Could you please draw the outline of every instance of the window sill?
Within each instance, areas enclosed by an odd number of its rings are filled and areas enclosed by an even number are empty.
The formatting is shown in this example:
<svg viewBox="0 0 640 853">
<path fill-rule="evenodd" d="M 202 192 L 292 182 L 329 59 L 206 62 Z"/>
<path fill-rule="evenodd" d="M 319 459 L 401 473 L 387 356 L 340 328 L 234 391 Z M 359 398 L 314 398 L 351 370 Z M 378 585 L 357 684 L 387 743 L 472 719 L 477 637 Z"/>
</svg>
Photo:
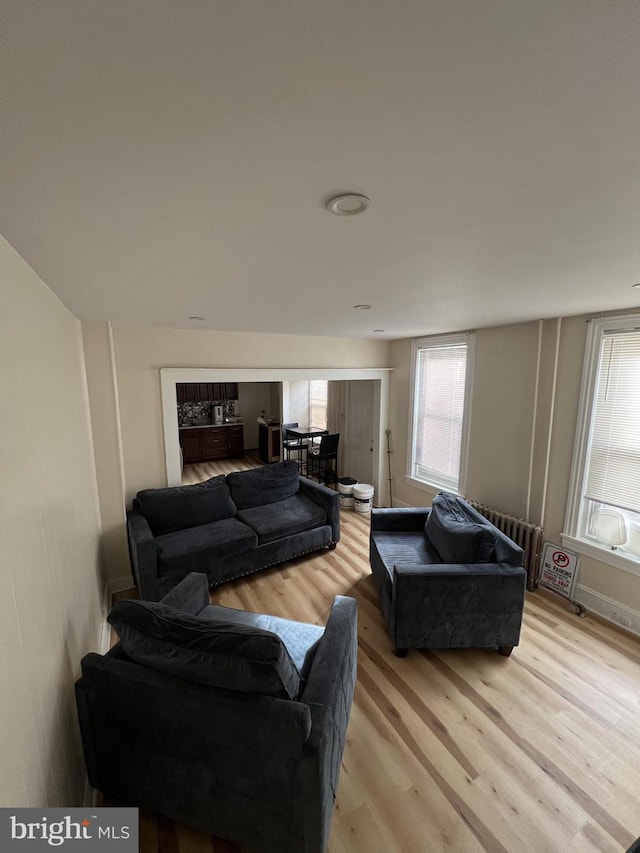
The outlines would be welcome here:
<svg viewBox="0 0 640 853">
<path fill-rule="evenodd" d="M 564 533 L 560 535 L 562 544 L 571 550 L 575 551 L 580 554 L 600 561 L 621 570 L 640 577 L 640 561 L 620 553 L 584 540 L 575 538 Z"/>
<path fill-rule="evenodd" d="M 411 486 L 422 491 L 433 493 L 434 495 L 442 491 L 444 491 L 455 494 L 459 494 L 458 491 L 446 486 L 431 484 L 421 480 L 419 480 L 409 475 L 405 475 L 405 482 Z"/>
</svg>

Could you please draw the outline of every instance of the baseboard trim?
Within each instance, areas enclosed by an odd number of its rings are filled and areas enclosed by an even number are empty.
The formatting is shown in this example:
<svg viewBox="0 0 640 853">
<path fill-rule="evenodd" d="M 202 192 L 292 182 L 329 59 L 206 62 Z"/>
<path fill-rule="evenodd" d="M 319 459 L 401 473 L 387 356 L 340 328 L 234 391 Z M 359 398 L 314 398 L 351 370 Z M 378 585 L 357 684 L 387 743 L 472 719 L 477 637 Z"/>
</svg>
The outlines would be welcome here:
<svg viewBox="0 0 640 853">
<path fill-rule="evenodd" d="M 409 508 L 410 505 L 407 503 L 398 499 L 393 499 L 392 502 L 392 507 L 397 508 Z"/>
<path fill-rule="evenodd" d="M 111 579 L 108 583 L 109 587 L 109 591 L 111 595 L 133 588 L 135 585 L 132 575 L 128 573 L 128 575 Z"/>
<path fill-rule="evenodd" d="M 574 596 L 575 600 L 591 611 L 614 625 L 640 637 L 640 611 L 630 608 L 611 598 L 582 584 L 578 584 Z"/>
</svg>

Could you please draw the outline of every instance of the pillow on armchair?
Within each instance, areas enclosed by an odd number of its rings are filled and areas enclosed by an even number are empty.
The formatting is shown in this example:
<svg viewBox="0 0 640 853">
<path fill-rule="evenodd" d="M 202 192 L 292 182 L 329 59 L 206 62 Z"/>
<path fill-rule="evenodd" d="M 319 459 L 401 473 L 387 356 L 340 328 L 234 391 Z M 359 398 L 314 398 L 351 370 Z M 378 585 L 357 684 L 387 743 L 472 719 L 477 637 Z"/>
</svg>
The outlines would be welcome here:
<svg viewBox="0 0 640 853">
<path fill-rule="evenodd" d="M 301 689 L 301 678 L 282 640 L 272 632 L 251 626 L 193 616 L 161 603 L 131 600 L 115 603 L 107 619 L 116 631 L 125 652 L 135 662 L 165 671 L 173 675 L 216 687 L 248 693 L 254 693 L 295 700 Z"/>
<path fill-rule="evenodd" d="M 496 543 L 495 528 L 478 514 L 460 497 L 442 491 L 434 499 L 425 526 L 425 535 L 445 564 L 472 564 L 492 562 Z"/>
</svg>

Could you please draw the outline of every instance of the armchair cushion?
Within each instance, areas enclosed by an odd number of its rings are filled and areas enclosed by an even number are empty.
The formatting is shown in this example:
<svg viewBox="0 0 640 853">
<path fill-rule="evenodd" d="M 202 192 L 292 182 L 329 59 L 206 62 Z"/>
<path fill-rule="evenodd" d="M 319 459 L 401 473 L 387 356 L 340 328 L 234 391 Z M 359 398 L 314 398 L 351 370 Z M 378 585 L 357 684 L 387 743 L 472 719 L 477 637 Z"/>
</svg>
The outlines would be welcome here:
<svg viewBox="0 0 640 853">
<path fill-rule="evenodd" d="M 288 461 L 265 466 L 247 471 L 241 471 L 228 474 L 226 480 L 229 486 L 233 500 L 237 506 L 241 510 L 282 501 L 296 494 L 299 488 L 298 467 L 296 461 Z"/>
<path fill-rule="evenodd" d="M 313 624 L 299 622 L 279 617 L 234 609 L 219 605 L 208 605 L 199 613 L 200 617 L 207 619 L 251 626 L 271 632 L 281 639 L 285 646 L 302 679 L 305 680 L 311 668 L 318 645 L 324 634 L 324 628 Z"/>
<path fill-rule="evenodd" d="M 156 489 L 148 489 L 138 492 L 137 497 L 138 504 L 154 535 L 158 536 L 232 517 L 237 513 L 224 474 L 194 485 Z"/>
<path fill-rule="evenodd" d="M 442 492 L 435 497 L 424 528 L 426 537 L 431 545 L 435 548 L 443 563 L 451 564 L 460 563 L 474 564 L 491 562 L 496 542 L 495 528 L 463 500 L 450 493 Z"/>
<path fill-rule="evenodd" d="M 161 603 L 128 600 L 115 603 L 108 620 L 118 634 L 123 650 L 132 660 L 186 679 L 220 688 L 249 693 L 255 693 L 287 699 L 296 698 L 301 690 L 300 676 L 283 641 L 274 633 L 253 625 L 190 615 Z"/>
</svg>

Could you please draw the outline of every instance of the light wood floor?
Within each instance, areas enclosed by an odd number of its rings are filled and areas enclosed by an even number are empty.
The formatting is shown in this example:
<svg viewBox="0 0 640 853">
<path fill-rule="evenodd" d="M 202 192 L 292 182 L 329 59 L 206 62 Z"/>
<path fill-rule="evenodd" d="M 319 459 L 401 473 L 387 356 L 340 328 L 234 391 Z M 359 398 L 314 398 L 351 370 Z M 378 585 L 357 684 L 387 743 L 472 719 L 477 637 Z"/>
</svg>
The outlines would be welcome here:
<svg viewBox="0 0 640 853">
<path fill-rule="evenodd" d="M 342 509 L 342 538 L 335 551 L 298 560 L 213 590 L 213 602 L 323 624 L 335 594 L 354 595 L 359 605 L 359 670 L 328 853 L 477 853 L 572 853 L 621 853 L 640 833 L 640 641 L 591 617 L 577 618 L 562 601 L 540 591 L 527 596 L 521 644 L 508 659 L 488 650 L 412 651 L 405 660 L 393 656 L 368 566 L 368 517 Z M 147 813 L 141 813 L 142 853 L 239 853 L 240 848 Z"/>
<path fill-rule="evenodd" d="M 182 485 L 191 485 L 221 474 L 225 475 L 235 471 L 246 470 L 263 465 L 257 451 L 247 451 L 243 457 L 189 464 L 184 465 L 182 475 Z"/>
</svg>

